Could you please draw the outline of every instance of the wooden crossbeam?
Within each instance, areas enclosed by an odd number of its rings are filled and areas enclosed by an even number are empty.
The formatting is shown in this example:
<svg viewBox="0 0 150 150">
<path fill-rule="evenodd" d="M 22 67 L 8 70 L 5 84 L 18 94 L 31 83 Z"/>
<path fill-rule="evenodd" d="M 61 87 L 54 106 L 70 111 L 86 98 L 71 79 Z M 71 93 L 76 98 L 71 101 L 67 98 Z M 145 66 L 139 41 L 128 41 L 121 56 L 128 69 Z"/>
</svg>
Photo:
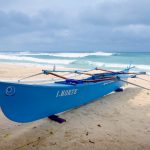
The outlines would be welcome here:
<svg viewBox="0 0 150 150">
<path fill-rule="evenodd" d="M 67 80 L 69 78 L 67 78 L 63 76 L 52 72 L 48 72 L 47 74 L 49 74 L 63 79 Z"/>
</svg>

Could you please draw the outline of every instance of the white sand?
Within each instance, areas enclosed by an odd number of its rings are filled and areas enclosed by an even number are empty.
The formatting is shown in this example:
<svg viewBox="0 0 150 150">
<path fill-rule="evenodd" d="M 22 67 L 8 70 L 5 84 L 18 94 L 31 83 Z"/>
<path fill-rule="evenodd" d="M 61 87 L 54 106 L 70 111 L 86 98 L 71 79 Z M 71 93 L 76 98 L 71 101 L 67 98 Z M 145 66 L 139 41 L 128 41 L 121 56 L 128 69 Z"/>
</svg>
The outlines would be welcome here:
<svg viewBox="0 0 150 150">
<path fill-rule="evenodd" d="M 130 86 L 126 86 L 124 92 L 117 93 L 113 93 L 87 105 L 81 107 L 64 113 L 59 116 L 65 118 L 68 122 L 61 124 L 59 124 L 48 119 L 43 119 L 32 123 L 28 123 L 24 124 L 15 123 L 9 120 L 0 112 L 0 150 L 67 150 L 92 150 L 90 149 L 99 150 L 150 150 L 150 92 L 136 87 Z M 27 75 L 31 75 L 33 73 L 38 73 L 42 68 L 33 66 L 29 67 L 25 66 L 23 67 L 19 65 L 1 64 L 0 67 L 0 79 L 2 80 L 18 79 Z M 134 83 L 150 87 L 150 82 L 149 84 L 141 80 L 134 79 Z M 146 78 L 150 80 L 150 76 Z"/>
</svg>

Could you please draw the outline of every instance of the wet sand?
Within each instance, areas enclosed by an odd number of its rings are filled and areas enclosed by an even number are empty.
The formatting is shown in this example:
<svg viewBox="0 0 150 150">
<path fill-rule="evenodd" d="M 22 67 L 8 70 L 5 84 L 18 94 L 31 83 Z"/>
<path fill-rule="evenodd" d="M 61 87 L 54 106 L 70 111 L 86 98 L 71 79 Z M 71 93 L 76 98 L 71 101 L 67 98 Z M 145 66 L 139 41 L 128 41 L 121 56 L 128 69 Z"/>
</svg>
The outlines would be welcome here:
<svg viewBox="0 0 150 150">
<path fill-rule="evenodd" d="M 61 114 L 60 117 L 61 117 L 67 120 L 67 122 L 60 124 L 50 120 L 46 118 L 35 122 L 22 124 L 13 122 L 9 120 L 0 112 L 0 150 L 61 150 L 81 150 L 92 150 L 90 149 L 99 150 L 149 150 L 150 148 L 150 92 L 133 86 L 127 85 L 123 92 L 116 93 L 112 93 L 87 105 L 82 106 L 80 107 Z M 3 80 L 18 79 L 24 77 L 33 73 L 38 73 L 42 68 L 34 66 L 26 66 L 6 64 L 0 64 L 0 79 Z M 149 84 L 141 80 L 133 79 L 132 82 L 149 87 L 150 87 L 150 82 Z M 150 80 L 150 77 L 146 77 L 142 77 Z"/>
</svg>

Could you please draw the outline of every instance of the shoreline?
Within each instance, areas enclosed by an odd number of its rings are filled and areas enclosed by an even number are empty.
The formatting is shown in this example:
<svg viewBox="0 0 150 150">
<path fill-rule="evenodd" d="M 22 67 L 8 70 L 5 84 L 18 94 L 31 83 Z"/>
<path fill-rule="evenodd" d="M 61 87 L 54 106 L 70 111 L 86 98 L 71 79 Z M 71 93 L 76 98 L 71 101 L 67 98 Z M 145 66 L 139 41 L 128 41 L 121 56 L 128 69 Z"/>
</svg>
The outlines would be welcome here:
<svg viewBox="0 0 150 150">
<path fill-rule="evenodd" d="M 34 150 L 38 149 L 43 150 L 49 149 L 56 150 L 58 149 L 67 150 L 81 149 L 86 150 L 91 149 L 98 150 L 102 149 L 121 150 L 119 149 L 128 150 L 141 149 L 146 150 L 150 150 L 150 141 L 149 143 L 150 135 L 150 93 L 149 91 L 138 88 L 132 86 L 126 85 L 123 92 L 117 93 L 112 93 L 94 101 L 88 104 L 72 110 L 60 114 L 60 117 L 65 118 L 68 122 L 61 124 L 59 124 L 48 119 L 47 118 L 30 123 L 20 124 L 22 123 L 16 123 L 9 120 L 0 112 L 0 149 L 3 150 L 9 149 L 10 150 L 18 149 L 21 150 L 27 150 L 29 149 Z M 36 73 L 40 71 L 45 68 L 30 66 L 22 66 L 14 64 L 0 64 L 0 80 L 9 79 L 17 79 Z M 132 79 L 132 82 L 149 87 L 150 85 L 143 81 L 142 80 Z M 150 77 L 141 76 L 144 78 L 150 80 Z"/>
</svg>

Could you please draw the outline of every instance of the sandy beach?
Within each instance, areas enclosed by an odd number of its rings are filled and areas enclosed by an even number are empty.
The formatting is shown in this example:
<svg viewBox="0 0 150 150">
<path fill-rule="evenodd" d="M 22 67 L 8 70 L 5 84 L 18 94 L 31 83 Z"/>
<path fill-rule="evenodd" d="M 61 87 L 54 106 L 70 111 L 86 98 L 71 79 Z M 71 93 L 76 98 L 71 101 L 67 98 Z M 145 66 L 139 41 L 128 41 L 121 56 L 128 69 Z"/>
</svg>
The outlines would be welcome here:
<svg viewBox="0 0 150 150">
<path fill-rule="evenodd" d="M 60 116 L 68 121 L 62 124 L 57 123 L 46 118 L 35 122 L 22 124 L 13 122 L 9 120 L 0 111 L 0 150 L 67 150 L 124 150 L 150 150 L 150 92 L 127 84 L 123 92 L 112 93 L 87 105 L 72 110 L 61 114 Z M 40 72 L 43 67 L 35 66 L 26 66 L 10 64 L 0 64 L 0 80 L 14 80 L 19 79 L 28 75 Z M 150 83 L 140 80 L 136 79 L 132 79 L 132 82 L 148 87 L 150 87 Z M 148 77 L 143 76 L 143 78 L 150 80 L 150 76 Z"/>
</svg>

